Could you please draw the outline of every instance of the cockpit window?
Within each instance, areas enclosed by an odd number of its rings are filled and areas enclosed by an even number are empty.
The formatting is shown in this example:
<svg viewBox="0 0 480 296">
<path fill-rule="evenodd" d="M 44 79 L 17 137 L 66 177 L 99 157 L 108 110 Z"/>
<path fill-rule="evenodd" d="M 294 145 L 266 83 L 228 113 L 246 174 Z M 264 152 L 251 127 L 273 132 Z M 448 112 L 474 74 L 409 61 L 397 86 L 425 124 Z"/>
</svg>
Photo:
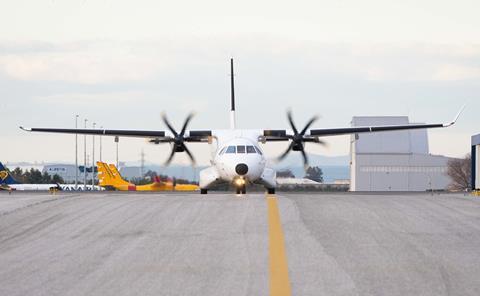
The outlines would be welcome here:
<svg viewBox="0 0 480 296">
<path fill-rule="evenodd" d="M 256 153 L 255 148 L 254 150 L 254 146 L 246 146 L 247 152 L 248 154 L 252 154 Z"/>
<path fill-rule="evenodd" d="M 254 147 L 258 154 L 263 155 L 261 151 L 258 147 L 254 146 Z"/>
<path fill-rule="evenodd" d="M 245 146 L 239 146 L 241 145 L 237 146 L 237 153 L 243 153 L 241 154 L 245 153 Z"/>
<path fill-rule="evenodd" d="M 227 150 L 226 148 L 226 153 L 229 154 L 234 154 L 236 151 L 236 147 L 234 146 L 228 146 Z"/>
</svg>

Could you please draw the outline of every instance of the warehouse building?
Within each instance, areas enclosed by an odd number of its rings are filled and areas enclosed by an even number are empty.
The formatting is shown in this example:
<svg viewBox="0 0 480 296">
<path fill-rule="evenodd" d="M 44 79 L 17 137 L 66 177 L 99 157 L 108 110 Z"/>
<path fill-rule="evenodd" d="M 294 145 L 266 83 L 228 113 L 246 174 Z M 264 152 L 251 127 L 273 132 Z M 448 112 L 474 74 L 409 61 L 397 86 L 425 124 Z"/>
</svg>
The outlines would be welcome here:
<svg viewBox="0 0 480 296">
<path fill-rule="evenodd" d="M 480 134 L 479 134 L 472 136 L 471 143 L 472 147 L 471 148 L 471 156 L 472 164 L 471 168 L 472 184 L 472 190 L 479 190 L 480 188 L 480 173 L 479 169 L 480 153 Z"/>
<path fill-rule="evenodd" d="M 351 137 L 350 154 L 351 160 L 350 164 L 351 186 L 350 191 L 416 191 L 443 190 L 447 189 L 450 183 L 450 179 L 447 174 L 447 165 L 450 158 L 443 156 L 429 154 L 429 148 L 427 130 L 412 130 L 353 135 Z M 408 116 L 387 116 L 385 117 L 353 117 L 351 126 L 392 125 L 400 125 L 409 124 Z"/>
</svg>

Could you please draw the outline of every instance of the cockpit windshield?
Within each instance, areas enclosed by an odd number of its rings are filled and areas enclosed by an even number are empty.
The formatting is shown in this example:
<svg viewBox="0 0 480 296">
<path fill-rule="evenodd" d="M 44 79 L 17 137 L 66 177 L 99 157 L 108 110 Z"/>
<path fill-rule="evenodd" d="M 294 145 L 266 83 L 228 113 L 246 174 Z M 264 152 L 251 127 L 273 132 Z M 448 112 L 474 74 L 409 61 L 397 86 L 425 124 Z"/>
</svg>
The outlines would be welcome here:
<svg viewBox="0 0 480 296">
<path fill-rule="evenodd" d="M 227 154 L 232 154 L 236 153 L 236 147 L 234 146 L 228 146 L 227 150 L 226 151 Z"/>
<path fill-rule="evenodd" d="M 241 145 L 237 146 L 237 153 L 243 153 L 241 154 L 245 153 L 245 146 L 239 146 Z"/>
<path fill-rule="evenodd" d="M 219 155 L 221 155 L 225 153 L 230 154 L 236 154 L 234 153 L 242 154 L 246 154 L 244 153 L 251 154 L 257 154 L 255 153 L 262 155 L 262 153 L 259 148 L 253 145 L 238 145 L 236 146 L 227 146 L 220 150 Z"/>
</svg>

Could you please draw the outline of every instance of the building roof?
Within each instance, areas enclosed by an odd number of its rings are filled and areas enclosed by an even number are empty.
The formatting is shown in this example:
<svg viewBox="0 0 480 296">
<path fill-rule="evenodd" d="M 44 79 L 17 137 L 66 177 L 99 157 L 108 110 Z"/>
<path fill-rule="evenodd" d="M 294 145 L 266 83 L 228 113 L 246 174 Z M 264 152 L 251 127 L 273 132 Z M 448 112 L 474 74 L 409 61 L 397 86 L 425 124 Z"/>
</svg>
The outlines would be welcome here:
<svg viewBox="0 0 480 296">
<path fill-rule="evenodd" d="M 472 138 L 472 146 L 475 145 L 480 145 L 480 134 L 476 134 L 478 135 L 473 135 Z"/>
</svg>

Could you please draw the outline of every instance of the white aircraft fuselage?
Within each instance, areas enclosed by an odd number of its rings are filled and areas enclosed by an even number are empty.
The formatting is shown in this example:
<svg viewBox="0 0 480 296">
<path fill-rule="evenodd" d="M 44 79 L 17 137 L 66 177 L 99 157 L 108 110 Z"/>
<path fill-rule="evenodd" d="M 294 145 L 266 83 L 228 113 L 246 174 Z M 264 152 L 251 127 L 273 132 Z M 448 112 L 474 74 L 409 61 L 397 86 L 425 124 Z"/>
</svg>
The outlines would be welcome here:
<svg viewBox="0 0 480 296">
<path fill-rule="evenodd" d="M 53 189 L 57 189 L 61 190 L 60 186 L 57 184 L 8 184 L 8 186 L 14 190 L 23 191 L 48 191 Z"/>
<path fill-rule="evenodd" d="M 216 141 L 216 146 L 213 153 L 211 162 L 212 166 L 200 172 L 200 188 L 206 188 L 210 187 L 215 183 L 222 182 L 226 182 L 234 184 L 237 190 L 244 191 L 244 186 L 249 183 L 263 184 L 268 188 L 274 189 L 276 185 L 275 179 L 276 175 L 274 170 L 266 166 L 267 161 L 263 152 L 259 146 L 259 137 L 262 131 L 258 130 L 249 130 L 232 129 L 228 130 L 219 130 L 213 131 L 213 137 Z"/>
</svg>

